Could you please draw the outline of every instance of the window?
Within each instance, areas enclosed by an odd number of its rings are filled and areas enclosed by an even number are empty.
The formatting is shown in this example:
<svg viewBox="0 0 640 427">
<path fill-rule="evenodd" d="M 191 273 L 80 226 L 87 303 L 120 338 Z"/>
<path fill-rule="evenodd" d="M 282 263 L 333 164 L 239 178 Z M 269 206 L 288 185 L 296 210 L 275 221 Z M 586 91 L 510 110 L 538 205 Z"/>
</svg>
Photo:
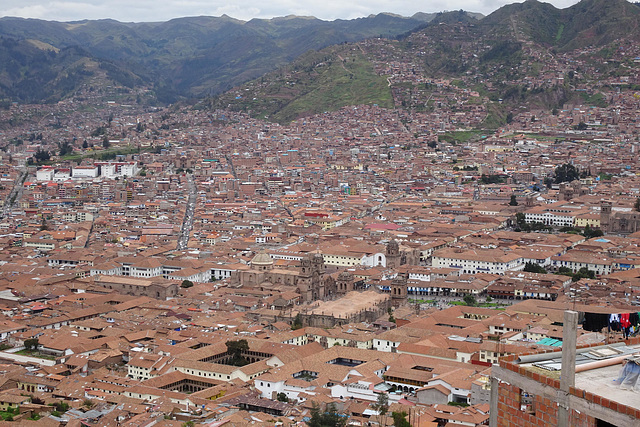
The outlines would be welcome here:
<svg viewBox="0 0 640 427">
<path fill-rule="evenodd" d="M 520 410 L 526 413 L 535 415 L 535 395 L 527 392 L 521 388 L 520 393 Z"/>
</svg>

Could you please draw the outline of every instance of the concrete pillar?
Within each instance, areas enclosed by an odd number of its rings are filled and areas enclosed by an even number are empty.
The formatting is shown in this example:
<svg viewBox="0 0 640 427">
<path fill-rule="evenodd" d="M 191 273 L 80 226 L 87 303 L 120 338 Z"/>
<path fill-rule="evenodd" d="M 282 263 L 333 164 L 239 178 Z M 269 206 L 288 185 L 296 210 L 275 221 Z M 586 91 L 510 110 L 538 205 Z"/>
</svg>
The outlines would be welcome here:
<svg viewBox="0 0 640 427">
<path fill-rule="evenodd" d="M 498 415 L 498 396 L 499 380 L 495 377 L 491 377 L 490 403 L 490 410 L 489 427 L 497 427 Z"/>
<path fill-rule="evenodd" d="M 575 386 L 575 375 L 576 353 L 578 313 L 576 311 L 567 310 L 564 313 L 562 350 L 562 359 L 560 383 L 560 389 L 558 393 L 558 402 L 559 406 L 558 417 L 558 427 L 569 427 L 569 421 L 571 409 L 569 403 L 569 391 L 571 387 Z"/>
</svg>

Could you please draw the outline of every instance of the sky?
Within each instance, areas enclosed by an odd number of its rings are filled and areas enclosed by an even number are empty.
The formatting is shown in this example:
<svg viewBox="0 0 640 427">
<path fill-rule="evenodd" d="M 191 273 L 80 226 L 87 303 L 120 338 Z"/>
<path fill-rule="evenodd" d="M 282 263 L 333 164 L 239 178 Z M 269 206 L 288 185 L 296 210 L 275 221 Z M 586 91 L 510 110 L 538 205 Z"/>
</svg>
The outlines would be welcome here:
<svg viewBox="0 0 640 427">
<path fill-rule="evenodd" d="M 232 1 L 206 0 L 12 0 L 0 0 L 0 16 L 12 16 L 60 21 L 69 21 L 110 18 L 125 22 L 141 22 L 164 21 L 174 18 L 188 16 L 220 16 L 224 14 L 242 20 L 292 15 L 311 16 L 326 20 L 341 19 L 352 19 L 382 12 L 389 12 L 405 16 L 410 16 L 417 12 L 436 12 L 461 9 L 472 12 L 479 12 L 486 15 L 506 4 L 515 2 L 507 0 L 334 0 L 238 0 Z M 546 0 L 558 8 L 566 8 L 579 0 Z"/>
</svg>

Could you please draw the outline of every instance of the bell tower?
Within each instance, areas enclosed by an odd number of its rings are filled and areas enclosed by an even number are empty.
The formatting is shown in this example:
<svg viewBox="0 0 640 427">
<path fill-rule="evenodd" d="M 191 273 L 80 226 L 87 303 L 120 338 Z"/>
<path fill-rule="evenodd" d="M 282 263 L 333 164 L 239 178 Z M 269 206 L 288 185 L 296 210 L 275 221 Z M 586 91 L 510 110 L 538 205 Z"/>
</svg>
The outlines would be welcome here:
<svg viewBox="0 0 640 427">
<path fill-rule="evenodd" d="M 401 262 L 400 250 L 398 242 L 396 240 L 392 240 L 387 244 L 386 251 L 386 267 L 394 269 L 399 267 Z"/>
</svg>

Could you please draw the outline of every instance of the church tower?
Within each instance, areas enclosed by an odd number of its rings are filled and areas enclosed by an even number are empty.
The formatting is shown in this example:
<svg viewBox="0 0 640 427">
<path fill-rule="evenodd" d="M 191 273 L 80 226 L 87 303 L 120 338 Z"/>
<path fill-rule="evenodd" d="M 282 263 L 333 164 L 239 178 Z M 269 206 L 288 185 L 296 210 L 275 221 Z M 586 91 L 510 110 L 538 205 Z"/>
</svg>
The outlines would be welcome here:
<svg viewBox="0 0 640 427">
<path fill-rule="evenodd" d="M 610 230 L 610 218 L 612 210 L 612 203 L 609 201 L 601 201 L 600 223 L 600 227 L 604 234 L 607 234 Z"/>
<path fill-rule="evenodd" d="M 387 244 L 386 251 L 386 267 L 389 268 L 395 269 L 399 267 L 401 263 L 401 258 L 399 246 L 398 242 L 396 240 L 392 240 Z"/>
<path fill-rule="evenodd" d="M 404 275 L 399 275 L 392 280 L 390 287 L 393 307 L 397 307 L 403 305 L 407 301 L 408 291 L 407 287 L 408 273 Z"/>
</svg>

